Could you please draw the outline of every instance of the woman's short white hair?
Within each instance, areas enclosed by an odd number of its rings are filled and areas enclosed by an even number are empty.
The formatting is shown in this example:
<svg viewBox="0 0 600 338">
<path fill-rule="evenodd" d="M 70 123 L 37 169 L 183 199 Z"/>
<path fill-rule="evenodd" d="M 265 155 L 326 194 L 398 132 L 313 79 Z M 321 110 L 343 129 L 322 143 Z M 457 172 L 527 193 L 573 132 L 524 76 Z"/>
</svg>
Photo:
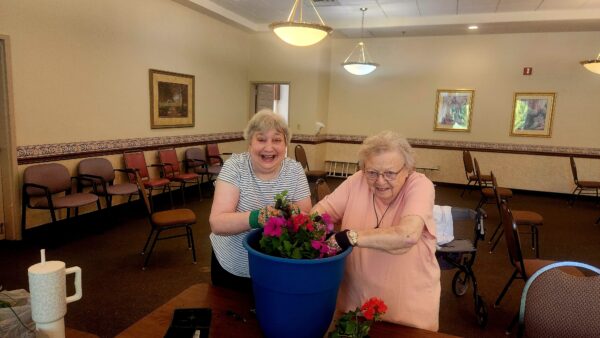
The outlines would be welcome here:
<svg viewBox="0 0 600 338">
<path fill-rule="evenodd" d="M 249 143 L 256 132 L 263 133 L 272 130 L 276 130 L 284 135 L 286 144 L 289 145 L 291 138 L 291 133 L 285 120 L 281 115 L 275 113 L 269 109 L 262 109 L 253 116 L 248 123 L 244 131 L 244 138 Z"/>
<path fill-rule="evenodd" d="M 367 159 L 374 155 L 389 151 L 396 151 L 403 156 L 405 164 L 403 165 L 410 171 L 414 171 L 415 163 L 414 151 L 406 139 L 396 132 L 388 131 L 383 131 L 377 134 L 367 137 L 360 146 L 358 153 L 359 163 L 360 167 L 364 169 L 364 164 Z"/>
</svg>

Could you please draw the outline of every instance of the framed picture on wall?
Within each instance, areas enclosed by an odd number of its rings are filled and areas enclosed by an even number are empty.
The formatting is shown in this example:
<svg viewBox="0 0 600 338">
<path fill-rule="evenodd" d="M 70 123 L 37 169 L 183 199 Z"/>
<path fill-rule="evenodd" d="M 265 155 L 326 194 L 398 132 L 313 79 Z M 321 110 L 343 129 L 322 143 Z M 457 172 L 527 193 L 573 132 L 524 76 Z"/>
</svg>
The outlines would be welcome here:
<svg viewBox="0 0 600 338">
<path fill-rule="evenodd" d="M 510 136 L 517 136 L 551 137 L 551 132 L 553 115 L 555 98 L 555 93 L 515 93 L 511 125 Z"/>
<path fill-rule="evenodd" d="M 470 131 L 472 111 L 473 107 L 474 90 L 466 89 L 439 89 L 437 92 L 435 112 L 434 119 L 434 130 L 449 131 Z"/>
<path fill-rule="evenodd" d="M 194 76 L 150 69 L 149 73 L 150 77 L 150 86 L 151 128 L 194 127 L 194 84 L 195 80 Z"/>
</svg>

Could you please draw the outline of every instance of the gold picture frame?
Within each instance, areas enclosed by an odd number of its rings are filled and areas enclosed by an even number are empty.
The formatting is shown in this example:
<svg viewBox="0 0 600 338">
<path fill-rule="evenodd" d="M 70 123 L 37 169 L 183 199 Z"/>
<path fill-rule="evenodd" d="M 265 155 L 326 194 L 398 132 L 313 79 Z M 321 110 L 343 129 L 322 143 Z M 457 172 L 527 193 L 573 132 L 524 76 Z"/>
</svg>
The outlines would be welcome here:
<svg viewBox="0 0 600 338">
<path fill-rule="evenodd" d="M 193 75 L 189 75 L 150 69 L 149 71 L 150 83 L 151 129 L 163 128 L 184 127 L 193 127 L 195 122 L 194 94 L 195 78 Z"/>
<path fill-rule="evenodd" d="M 552 92 L 536 93 L 529 93 L 523 92 L 521 93 L 515 93 L 513 107 L 510 132 L 510 136 L 542 137 L 551 137 L 552 125 L 556 93 Z"/>
<path fill-rule="evenodd" d="M 437 89 L 436 102 L 434 118 L 434 131 L 452 131 L 469 132 L 471 127 L 471 122 L 473 106 L 474 90 L 468 89 Z"/>
</svg>

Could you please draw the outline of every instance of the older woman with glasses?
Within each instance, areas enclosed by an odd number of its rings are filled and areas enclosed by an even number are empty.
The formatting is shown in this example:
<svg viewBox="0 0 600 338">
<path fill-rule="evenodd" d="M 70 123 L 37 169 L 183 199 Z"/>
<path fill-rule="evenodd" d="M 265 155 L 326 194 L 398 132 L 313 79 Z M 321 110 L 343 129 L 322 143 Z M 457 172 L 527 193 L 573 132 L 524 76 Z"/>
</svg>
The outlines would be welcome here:
<svg viewBox="0 0 600 338">
<path fill-rule="evenodd" d="M 355 248 L 346 261 L 345 272 L 338 299 L 338 310 L 345 311 L 354 309 L 372 297 L 382 298 L 388 306 L 388 311 L 382 320 L 434 331 L 438 330 L 440 294 L 440 270 L 435 255 L 436 229 L 432 213 L 434 202 L 434 188 L 432 182 L 424 175 L 414 171 L 415 162 L 412 149 L 406 140 L 394 132 L 385 131 L 364 140 L 358 153 L 361 170 L 350 177 L 314 207 L 313 211 L 328 213 L 334 222 L 341 222 L 342 231 L 329 238 L 329 246 L 340 250 L 351 245 Z"/>
</svg>

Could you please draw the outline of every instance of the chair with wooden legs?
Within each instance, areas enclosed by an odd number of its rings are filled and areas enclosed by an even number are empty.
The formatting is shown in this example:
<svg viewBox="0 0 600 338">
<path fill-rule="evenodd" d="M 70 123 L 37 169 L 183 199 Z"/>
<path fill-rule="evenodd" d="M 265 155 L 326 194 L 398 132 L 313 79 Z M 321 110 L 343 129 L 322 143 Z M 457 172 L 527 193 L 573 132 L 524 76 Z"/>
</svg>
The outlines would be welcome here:
<svg viewBox="0 0 600 338">
<path fill-rule="evenodd" d="M 141 253 L 146 256 L 145 257 L 142 269 L 145 270 L 148 264 L 149 259 L 157 241 L 180 237 L 186 237 L 187 241 L 188 249 L 192 251 L 193 264 L 196 264 L 196 255 L 192 229 L 192 225 L 196 223 L 196 215 L 191 209 L 173 209 L 164 211 L 154 212 L 151 207 L 146 189 L 140 175 L 136 171 L 135 176 L 137 185 L 148 213 L 151 230 Z M 183 228 L 186 233 L 180 233 L 171 234 L 175 231 Z M 159 237 L 164 232 L 169 232 L 169 235 L 165 237 Z M 146 251 L 150 242 L 152 242 L 148 251 Z"/>
<path fill-rule="evenodd" d="M 199 174 L 192 172 L 183 172 L 178 160 L 176 151 L 173 147 L 169 149 L 162 149 L 158 150 L 158 156 L 160 163 L 162 166 L 162 176 L 170 180 L 170 181 L 178 183 L 182 194 L 182 200 L 185 205 L 185 188 L 187 183 L 197 183 L 200 195 L 202 198 L 201 177 Z"/>
<path fill-rule="evenodd" d="M 510 287 L 515 279 L 521 279 L 526 282 L 530 276 L 543 267 L 555 262 L 556 261 L 537 259 L 524 259 L 521 250 L 521 244 L 518 229 L 512 213 L 505 201 L 501 201 L 500 209 L 502 220 L 502 225 L 508 250 L 510 264 L 514 267 L 514 271 L 495 302 L 493 307 L 498 307 Z M 506 333 L 509 335 L 518 319 L 518 311 L 507 328 Z M 583 275 L 580 271 L 575 268 L 569 268 L 561 269 L 572 275 Z"/>
<path fill-rule="evenodd" d="M 464 193 L 469 187 L 472 182 L 474 186 L 478 185 L 478 178 L 477 173 L 473 164 L 473 160 L 469 151 L 467 150 L 463 150 L 463 161 L 465 172 L 466 177 L 468 181 L 462 192 L 460 196 L 463 197 Z M 480 174 L 482 185 L 488 186 L 491 180 L 491 178 L 487 175 Z"/>
<path fill-rule="evenodd" d="M 573 156 L 570 156 L 570 163 L 575 186 L 570 198 L 569 204 L 573 205 L 577 197 L 583 194 L 589 196 L 595 196 L 597 201 L 596 203 L 600 203 L 600 198 L 599 194 L 600 188 L 600 181 L 580 181 L 578 178 L 578 174 L 576 164 Z"/>
<path fill-rule="evenodd" d="M 535 252 L 535 257 L 539 259 L 539 228 L 543 225 L 544 221 L 543 217 L 538 213 L 532 211 L 512 209 L 512 215 L 517 226 L 525 227 L 529 227 L 531 236 L 531 247 Z M 490 243 L 494 242 L 489 252 L 492 253 L 502 237 L 504 233 L 504 230 L 502 226 L 502 217 L 500 221 L 489 241 Z M 501 211 L 500 208 L 502 200 L 501 196 L 498 193 L 498 188 L 496 178 L 492 171 L 491 175 L 492 181 L 492 187 L 495 193 L 495 199 L 498 207 L 499 215 Z"/>
<path fill-rule="evenodd" d="M 485 204 L 496 204 L 496 199 L 493 187 L 486 187 L 483 182 L 484 182 L 481 178 L 481 173 L 478 161 L 475 157 L 474 160 L 475 172 L 478 178 L 477 182 L 480 189 L 481 197 L 475 209 L 476 211 L 480 208 Z M 503 200 L 504 199 L 511 198 L 513 195 L 512 190 L 507 188 L 498 187 L 497 190 Z M 490 183 L 491 181 L 491 175 L 486 175 L 490 177 Z"/>
</svg>

